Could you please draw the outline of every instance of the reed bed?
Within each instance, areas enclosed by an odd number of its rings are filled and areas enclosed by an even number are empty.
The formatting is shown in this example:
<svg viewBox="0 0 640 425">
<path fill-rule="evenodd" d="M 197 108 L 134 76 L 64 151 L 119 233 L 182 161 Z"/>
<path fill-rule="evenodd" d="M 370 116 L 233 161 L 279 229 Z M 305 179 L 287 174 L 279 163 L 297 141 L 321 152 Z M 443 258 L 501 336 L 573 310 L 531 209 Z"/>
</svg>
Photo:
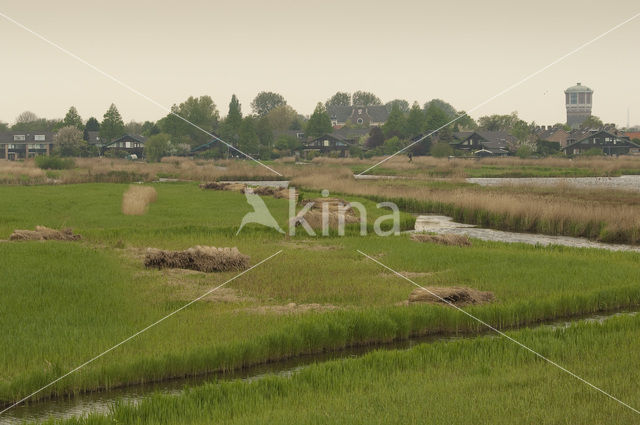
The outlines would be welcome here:
<svg viewBox="0 0 640 425">
<path fill-rule="evenodd" d="M 147 213 L 150 204 L 157 201 L 157 192 L 153 187 L 147 186 L 134 185 L 129 187 L 129 189 L 123 194 L 122 205 L 122 212 L 126 215 L 143 215 Z"/>
<path fill-rule="evenodd" d="M 334 194 L 338 193 L 365 196 L 377 201 L 388 200 L 395 202 L 402 210 L 415 213 L 433 213 L 446 214 L 461 222 L 502 230 L 582 237 L 606 242 L 636 244 L 640 243 L 640 205 L 636 194 L 628 191 L 569 188 L 562 186 L 558 188 L 548 187 L 537 190 L 530 190 L 526 187 L 507 189 L 466 186 L 447 188 L 391 180 L 382 182 L 356 181 L 345 170 L 339 172 L 323 170 L 312 175 L 300 176 L 293 179 L 292 184 L 300 187 L 318 190 L 330 189 Z"/>
</svg>

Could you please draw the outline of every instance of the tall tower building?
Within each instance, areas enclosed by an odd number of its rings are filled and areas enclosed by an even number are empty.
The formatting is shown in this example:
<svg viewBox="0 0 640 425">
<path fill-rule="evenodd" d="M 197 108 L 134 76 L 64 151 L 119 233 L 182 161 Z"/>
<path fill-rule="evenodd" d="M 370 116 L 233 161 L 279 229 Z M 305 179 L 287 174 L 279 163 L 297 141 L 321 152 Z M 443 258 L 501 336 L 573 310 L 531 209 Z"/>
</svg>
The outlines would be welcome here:
<svg viewBox="0 0 640 425">
<path fill-rule="evenodd" d="M 573 128 L 578 128 L 587 118 L 591 116 L 592 106 L 592 100 L 593 90 L 578 83 L 575 85 L 565 90 L 567 117 L 567 124 Z"/>
</svg>

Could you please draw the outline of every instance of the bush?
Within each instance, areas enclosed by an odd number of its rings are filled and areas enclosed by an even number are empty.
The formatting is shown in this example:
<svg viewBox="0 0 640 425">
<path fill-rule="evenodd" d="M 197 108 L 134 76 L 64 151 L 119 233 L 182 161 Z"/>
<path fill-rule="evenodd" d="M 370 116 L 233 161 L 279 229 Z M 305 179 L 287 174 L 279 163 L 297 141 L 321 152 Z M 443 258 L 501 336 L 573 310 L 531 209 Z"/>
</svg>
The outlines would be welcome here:
<svg viewBox="0 0 640 425">
<path fill-rule="evenodd" d="M 432 145 L 430 150 L 431 154 L 433 157 L 442 158 L 447 157 L 453 155 L 453 148 L 447 143 L 437 143 L 433 145 Z"/>
<path fill-rule="evenodd" d="M 75 167 L 75 163 L 73 159 L 69 158 L 62 158 L 54 156 L 38 156 L 34 159 L 36 164 L 40 169 L 49 170 L 59 170 L 70 169 Z"/>
<path fill-rule="evenodd" d="M 527 145 L 522 145 L 517 149 L 516 154 L 517 156 L 523 159 L 525 159 L 529 157 L 533 154 L 533 151 L 531 147 Z"/>
</svg>

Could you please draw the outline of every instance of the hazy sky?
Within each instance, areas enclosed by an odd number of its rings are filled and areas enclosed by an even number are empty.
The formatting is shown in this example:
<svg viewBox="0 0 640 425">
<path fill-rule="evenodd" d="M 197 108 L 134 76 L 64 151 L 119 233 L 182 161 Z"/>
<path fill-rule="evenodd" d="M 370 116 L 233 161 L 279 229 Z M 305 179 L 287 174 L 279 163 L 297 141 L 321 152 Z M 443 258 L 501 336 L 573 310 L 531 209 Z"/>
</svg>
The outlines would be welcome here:
<svg viewBox="0 0 640 425">
<path fill-rule="evenodd" d="M 232 93 L 237 94 L 246 113 L 253 98 L 260 90 L 279 91 L 298 112 L 309 115 L 318 101 L 324 101 L 337 91 L 370 90 L 386 101 L 398 98 L 422 102 L 439 97 L 467 111 L 496 93 L 640 11 L 638 0 L 438 1 L 413 0 L 377 1 L 207 1 L 183 0 L 178 2 L 122 0 L 102 2 L 63 0 L 51 2 L 0 0 L 1 11 L 166 106 L 181 102 L 189 96 L 210 95 L 225 116 Z M 75 105 L 84 119 L 93 115 L 101 119 L 109 104 L 116 103 L 125 120 L 157 120 L 167 113 L 0 17 L 1 62 L 0 73 L 0 121 L 11 122 L 25 109 L 47 118 L 62 117 L 70 105 Z M 593 113 L 605 121 L 626 125 L 628 108 L 632 124 L 640 124 L 640 56 L 637 51 L 640 38 L 640 17 L 472 114 L 473 117 L 517 111 L 523 119 L 545 125 L 566 121 L 563 90 L 579 81 L 595 90 Z"/>
</svg>

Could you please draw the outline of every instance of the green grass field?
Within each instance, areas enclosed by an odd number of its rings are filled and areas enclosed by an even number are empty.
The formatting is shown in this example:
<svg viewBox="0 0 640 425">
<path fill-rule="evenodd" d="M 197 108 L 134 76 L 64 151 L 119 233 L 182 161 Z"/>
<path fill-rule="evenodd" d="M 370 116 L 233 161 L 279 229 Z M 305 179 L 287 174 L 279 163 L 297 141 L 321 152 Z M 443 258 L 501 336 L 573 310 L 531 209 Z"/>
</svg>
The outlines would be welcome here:
<svg viewBox="0 0 640 425">
<path fill-rule="evenodd" d="M 69 226 L 86 238 L 81 242 L 0 242 L 0 329 L 0 401 L 17 400 L 232 277 L 234 273 L 207 274 L 143 269 L 142 256 L 146 247 L 181 249 L 195 245 L 236 246 L 256 263 L 282 249 L 281 254 L 226 286 L 222 296 L 204 299 L 43 392 L 37 397 L 123 385 L 219 370 L 226 370 L 307 353 L 405 338 L 412 335 L 474 333 L 482 327 L 451 308 L 431 305 L 401 306 L 415 287 L 355 252 L 359 249 L 400 272 L 411 272 L 419 285 L 466 286 L 495 293 L 496 302 L 467 309 L 495 326 L 505 329 L 560 318 L 640 306 L 638 279 L 639 254 L 553 247 L 548 248 L 474 241 L 472 247 L 450 247 L 413 242 L 408 236 L 287 237 L 255 226 L 234 236 L 241 217 L 250 210 L 241 193 L 200 190 L 195 184 L 157 184 L 158 198 L 145 216 L 123 216 L 119 202 L 128 185 L 90 184 L 65 186 L 0 187 L 0 238 L 7 238 L 13 229 L 46 225 L 52 227 Z M 379 363 L 383 369 L 370 385 L 374 386 L 386 374 L 402 374 L 394 356 L 422 356 L 422 349 L 415 352 L 373 356 L 362 361 Z M 288 201 L 264 198 L 277 219 L 286 222 Z M 321 304 L 323 311 L 294 310 L 282 315 L 269 308 L 289 305 Z M 266 382 L 236 389 L 247 397 L 261 397 L 259 391 Z M 424 350 L 449 358 L 457 351 L 445 345 Z M 485 357 L 473 357 L 474 346 L 464 346 L 461 356 L 480 365 Z M 285 393 L 275 420 L 288 418 Z M 417 377 L 426 378 L 414 371 L 407 376 L 409 388 L 418 385 Z M 294 386 L 286 390 L 312 396 L 312 388 L 301 382 L 307 393 Z M 181 405 L 167 402 L 167 414 L 178 414 Z M 331 368 L 362 368 L 348 362 L 325 366 Z M 365 403 L 367 393 L 362 388 L 352 403 Z M 329 406 L 340 397 L 338 392 L 324 395 Z M 367 371 L 354 384 L 366 386 Z M 528 387 L 526 378 L 521 385 L 536 393 L 539 384 Z M 331 385 L 314 375 L 318 385 Z M 373 217 L 376 205 L 368 202 Z M 309 411 L 311 423 L 316 413 Z M 471 388 L 474 380 L 463 383 Z"/>
<path fill-rule="evenodd" d="M 477 339 L 419 345 L 406 351 L 382 351 L 371 353 L 360 359 L 334 361 L 307 367 L 289 377 L 267 377 L 251 382 L 238 381 L 207 384 L 188 390 L 180 396 L 156 395 L 135 406 L 124 403 L 117 405 L 109 415 L 94 415 L 84 419 L 63 421 L 65 425 L 93 425 L 117 423 L 156 424 L 259 424 L 263 423 L 340 424 L 404 424 L 413 423 L 436 424 L 450 423 L 461 424 L 586 424 L 638 423 L 638 414 L 503 338 L 483 337 Z M 591 323 L 567 328 L 512 332 L 510 336 L 556 361 L 593 384 L 637 409 L 640 403 L 637 385 L 640 373 L 637 367 L 637 352 L 640 348 L 640 317 L 611 318 L 603 324 Z"/>
</svg>

